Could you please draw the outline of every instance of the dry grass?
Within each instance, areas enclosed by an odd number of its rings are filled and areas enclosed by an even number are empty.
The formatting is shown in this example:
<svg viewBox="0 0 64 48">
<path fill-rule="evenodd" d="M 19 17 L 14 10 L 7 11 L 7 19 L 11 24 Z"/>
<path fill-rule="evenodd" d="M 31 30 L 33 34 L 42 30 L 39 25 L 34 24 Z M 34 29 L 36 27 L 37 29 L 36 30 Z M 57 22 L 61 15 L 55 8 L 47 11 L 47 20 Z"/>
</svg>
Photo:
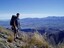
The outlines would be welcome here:
<svg viewBox="0 0 64 48">
<path fill-rule="evenodd" d="M 7 41 L 9 42 L 13 42 L 14 40 L 14 36 L 10 35 L 9 37 L 8 35 Z"/>
<path fill-rule="evenodd" d="M 14 39 L 14 37 L 12 36 L 14 36 L 12 31 L 9 30 L 4 28 L 5 27 L 0 27 L 0 33 L 5 36 L 6 35 L 7 36 L 7 40 L 8 42 L 12 42 Z"/>
<path fill-rule="evenodd" d="M 25 42 L 29 41 L 29 36 L 27 34 L 23 32 L 21 36 L 21 40 Z"/>
<path fill-rule="evenodd" d="M 44 39 L 41 34 L 40 34 L 36 32 L 35 32 L 31 39 L 30 44 L 33 45 L 37 46 L 38 47 L 43 47 L 48 48 L 48 44 Z"/>
<path fill-rule="evenodd" d="M 4 28 L 5 27 L 0 27 L 0 32 L 1 32 L 6 35 L 12 35 L 13 33 L 13 32 L 9 30 Z"/>
<path fill-rule="evenodd" d="M 21 47 L 26 48 L 24 47 L 28 48 L 32 48 L 36 47 L 40 48 L 44 47 L 42 48 L 51 48 L 53 46 L 49 45 L 50 44 L 46 41 L 45 40 L 42 35 L 37 32 L 35 32 L 31 38 L 26 41 L 27 44 Z M 26 39 L 26 37 L 22 40 L 26 40 L 28 38 L 28 35 Z"/>
</svg>

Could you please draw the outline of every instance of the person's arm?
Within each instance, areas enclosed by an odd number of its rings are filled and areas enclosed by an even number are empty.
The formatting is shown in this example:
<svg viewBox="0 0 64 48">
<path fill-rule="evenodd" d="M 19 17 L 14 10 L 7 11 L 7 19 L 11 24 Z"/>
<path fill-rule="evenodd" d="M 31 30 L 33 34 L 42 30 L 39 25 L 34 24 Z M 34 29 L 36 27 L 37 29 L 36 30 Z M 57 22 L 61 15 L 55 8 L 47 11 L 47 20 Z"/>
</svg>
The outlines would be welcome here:
<svg viewBox="0 0 64 48">
<path fill-rule="evenodd" d="M 20 26 L 20 19 L 17 19 L 18 27 Z"/>
</svg>

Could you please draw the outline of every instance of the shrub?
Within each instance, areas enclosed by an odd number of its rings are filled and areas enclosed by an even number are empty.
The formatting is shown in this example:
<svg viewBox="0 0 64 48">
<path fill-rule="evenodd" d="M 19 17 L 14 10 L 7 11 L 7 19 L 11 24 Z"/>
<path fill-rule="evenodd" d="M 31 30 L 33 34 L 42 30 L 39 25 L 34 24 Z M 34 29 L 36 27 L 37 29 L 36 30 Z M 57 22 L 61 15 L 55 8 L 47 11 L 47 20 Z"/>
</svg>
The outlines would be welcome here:
<svg viewBox="0 0 64 48">
<path fill-rule="evenodd" d="M 34 45 L 40 48 L 41 47 L 43 47 L 48 48 L 48 44 L 44 39 L 42 35 L 36 32 L 36 34 L 35 32 L 31 39 L 30 44 L 33 45 Z"/>
<path fill-rule="evenodd" d="M 8 35 L 7 41 L 9 42 L 13 42 L 14 41 L 14 37 L 10 35 L 9 37 Z"/>
</svg>

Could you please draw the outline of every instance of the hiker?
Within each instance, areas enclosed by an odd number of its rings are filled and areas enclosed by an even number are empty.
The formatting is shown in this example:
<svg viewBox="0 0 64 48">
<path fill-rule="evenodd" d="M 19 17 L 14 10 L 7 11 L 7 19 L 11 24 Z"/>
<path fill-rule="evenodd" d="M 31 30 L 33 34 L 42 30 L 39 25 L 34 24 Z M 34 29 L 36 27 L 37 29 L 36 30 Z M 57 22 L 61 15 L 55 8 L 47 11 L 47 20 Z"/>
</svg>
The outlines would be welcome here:
<svg viewBox="0 0 64 48">
<path fill-rule="evenodd" d="M 20 24 L 19 15 L 21 14 L 17 13 L 16 15 L 17 19 L 17 28 L 20 29 Z"/>
<path fill-rule="evenodd" d="M 10 22 L 11 28 L 13 30 L 14 34 L 14 41 L 17 37 L 17 33 L 20 25 L 19 18 L 19 13 L 17 13 L 16 16 L 14 15 L 13 14 Z"/>
</svg>

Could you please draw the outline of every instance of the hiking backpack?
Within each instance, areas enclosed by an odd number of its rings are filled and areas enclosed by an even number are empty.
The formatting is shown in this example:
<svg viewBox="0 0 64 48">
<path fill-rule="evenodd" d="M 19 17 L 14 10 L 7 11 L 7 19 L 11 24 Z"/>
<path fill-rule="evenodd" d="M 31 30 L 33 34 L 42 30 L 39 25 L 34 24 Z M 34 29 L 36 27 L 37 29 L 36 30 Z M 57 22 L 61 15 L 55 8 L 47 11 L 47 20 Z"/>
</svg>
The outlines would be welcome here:
<svg viewBox="0 0 64 48">
<path fill-rule="evenodd" d="M 10 21 L 10 25 L 13 26 L 14 26 L 14 20 L 16 24 L 17 21 L 16 20 L 17 17 L 14 15 L 12 15 L 12 17 Z"/>
</svg>

